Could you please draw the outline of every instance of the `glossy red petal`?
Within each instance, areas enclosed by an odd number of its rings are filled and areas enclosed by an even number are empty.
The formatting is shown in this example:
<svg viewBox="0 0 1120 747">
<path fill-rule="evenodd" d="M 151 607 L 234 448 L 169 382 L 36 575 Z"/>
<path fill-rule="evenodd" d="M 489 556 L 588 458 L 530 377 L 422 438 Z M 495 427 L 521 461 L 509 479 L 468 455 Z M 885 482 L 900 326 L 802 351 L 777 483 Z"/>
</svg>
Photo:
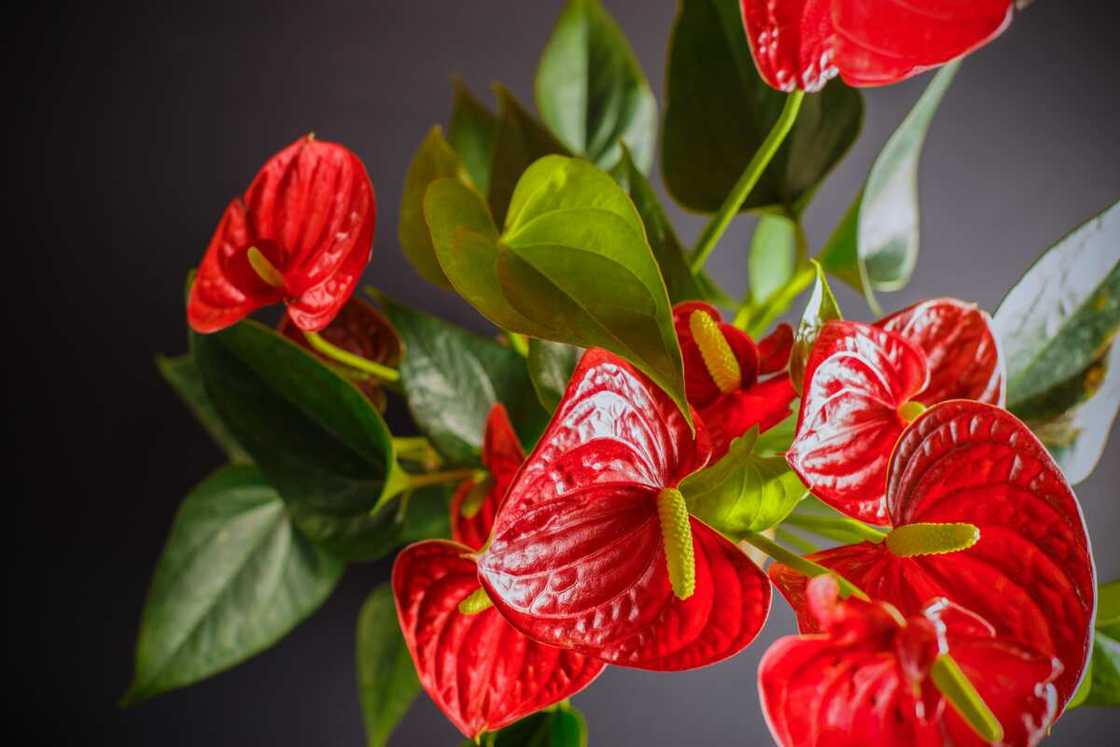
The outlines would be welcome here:
<svg viewBox="0 0 1120 747">
<path fill-rule="evenodd" d="M 472 478 L 460 484 L 453 495 L 450 506 L 452 536 L 454 540 L 474 549 L 481 549 L 489 537 L 495 516 L 518 469 L 524 460 L 524 453 L 505 406 L 497 402 L 489 413 L 485 428 L 482 456 L 482 461 L 489 471 L 488 488 L 485 498 L 471 517 L 463 515 L 463 505 L 477 484 Z"/>
<path fill-rule="evenodd" d="M 931 377 L 926 387 L 915 398 L 927 405 L 953 399 L 972 399 L 998 405 L 1003 405 L 1004 389 L 1004 365 L 989 315 L 975 305 L 950 298 L 939 298 L 921 302 L 889 316 L 878 322 L 878 326 L 901 336 L 924 352 Z"/>
<path fill-rule="evenodd" d="M 855 86 L 876 86 L 890 84 L 953 60 L 982 46 L 1000 34 L 1011 21 L 1013 0 L 924 0 L 918 4 L 910 0 L 831 0 L 832 24 L 834 30 L 833 59 L 846 83 Z M 778 0 L 778 5 L 788 4 Z"/>
<path fill-rule="evenodd" d="M 725 455 L 732 441 L 758 425 L 762 433 L 783 421 L 791 412 L 791 406 L 797 395 L 788 376 L 781 375 L 759 383 L 748 389 L 743 389 L 718 397 L 699 411 L 712 444 L 713 459 L 718 459 Z"/>
<path fill-rule="evenodd" d="M 817 91 L 838 73 L 833 58 L 833 25 L 829 0 L 742 0 L 741 7 L 746 36 L 758 71 L 765 82 L 772 87 L 784 91 L 798 89 Z"/>
<path fill-rule="evenodd" d="M 714 320 L 734 353 L 740 367 L 742 387 L 749 387 L 756 381 L 759 368 L 759 352 L 754 343 L 745 332 L 723 321 L 719 311 L 710 305 L 702 302 L 693 301 L 676 304 L 673 309 L 674 324 L 681 349 L 684 366 L 687 400 L 694 407 L 703 407 L 719 396 L 721 392 L 709 373 L 698 346 L 693 339 L 689 320 L 693 311 L 700 310 Z"/>
<path fill-rule="evenodd" d="M 476 569 L 468 548 L 447 541 L 427 541 L 409 546 L 399 554 L 393 566 L 392 583 L 401 628 L 422 686 L 436 704 L 464 735 L 473 739 L 484 731 L 498 730 L 534 712 L 568 698 L 590 683 L 605 666 L 601 661 L 532 641 L 511 627 L 493 607 L 470 617 L 457 611 L 459 603 L 478 588 Z"/>
<path fill-rule="evenodd" d="M 923 354 L 899 336 L 859 322 L 834 321 L 824 325 L 807 362 L 796 436 L 787 454 L 787 460 L 815 496 L 855 518 L 878 524 L 886 523 L 887 514 L 884 493 L 888 458 L 904 426 L 897 409 L 925 387 L 928 375 Z"/>
<path fill-rule="evenodd" d="M 794 334 L 792 326 L 786 323 L 779 323 L 769 335 L 758 342 L 759 366 L 759 375 L 766 375 L 787 370 L 794 340 Z"/>
</svg>

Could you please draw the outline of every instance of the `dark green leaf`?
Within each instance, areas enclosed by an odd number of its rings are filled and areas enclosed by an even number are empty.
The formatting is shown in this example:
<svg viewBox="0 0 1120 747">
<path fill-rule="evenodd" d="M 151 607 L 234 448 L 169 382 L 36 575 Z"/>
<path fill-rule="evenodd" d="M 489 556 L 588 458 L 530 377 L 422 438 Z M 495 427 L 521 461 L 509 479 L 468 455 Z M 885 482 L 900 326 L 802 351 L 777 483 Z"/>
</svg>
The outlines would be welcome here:
<svg viewBox="0 0 1120 747">
<path fill-rule="evenodd" d="M 667 189 L 680 204 L 692 210 L 716 212 L 776 121 L 786 96 L 766 86 L 755 70 L 744 33 L 739 0 L 682 0 L 671 38 L 667 76 L 668 99 L 662 147 L 662 166 Z M 779 205 L 797 213 L 854 141 L 862 124 L 862 99 L 859 93 L 835 79 L 820 93 L 806 96 L 794 128 L 743 206 L 747 209 Z"/>
<path fill-rule="evenodd" d="M 400 630 L 391 587 L 386 583 L 374 589 L 361 608 L 358 619 L 356 635 L 356 664 L 359 696 L 369 747 L 383 747 L 387 744 L 392 731 L 404 716 L 421 689 L 410 655 Z"/>
<path fill-rule="evenodd" d="M 527 362 L 530 377 L 540 402 L 550 412 L 554 411 L 565 391 L 572 374 L 583 352 L 581 348 L 566 344 L 530 338 Z"/>
<path fill-rule="evenodd" d="M 665 285 L 646 239 L 642 221 L 628 197 L 609 176 L 585 161 L 551 155 L 536 162 L 518 182 L 502 237 L 495 236 L 477 196 L 452 180 L 442 180 L 430 186 L 424 207 L 440 262 L 456 289 L 495 323 L 511 331 L 583 347 L 603 347 L 632 361 L 684 408 L 682 365 Z"/>
<path fill-rule="evenodd" d="M 621 161 L 615 171 L 618 181 L 627 192 L 641 217 L 649 243 L 666 285 L 670 300 L 674 303 L 686 300 L 708 298 L 689 268 L 684 249 L 677 238 L 652 186 L 630 156 L 629 151 L 624 147 Z"/>
<path fill-rule="evenodd" d="M 597 0 L 570 0 L 558 20 L 543 54 L 535 78 L 535 99 L 543 120 L 571 150 L 608 169 L 620 159 L 620 144 L 625 143 L 642 169 L 647 172 L 652 164 L 657 122 L 656 101 L 628 42 L 616 23 Z"/>
<path fill-rule="evenodd" d="M 443 136 L 441 129 L 437 126 L 431 129 L 413 157 L 406 174 L 401 203 L 398 227 L 398 238 L 406 257 L 425 280 L 439 286 L 450 287 L 436 257 L 428 227 L 424 219 L 423 202 L 427 187 L 439 178 L 463 178 L 464 169 L 459 157 Z"/>
<path fill-rule="evenodd" d="M 488 192 L 498 124 L 495 116 L 480 102 L 473 95 L 459 78 L 454 83 L 454 100 L 447 138 L 450 144 L 461 159 L 474 185 L 482 195 Z"/>
<path fill-rule="evenodd" d="M 450 539 L 450 500 L 456 484 L 426 486 L 406 493 L 402 498 L 402 505 L 404 514 L 403 523 L 398 541 L 402 545 L 429 539 Z"/>
<path fill-rule="evenodd" d="M 395 500 L 380 501 L 394 461 L 390 432 L 373 405 L 354 385 L 321 363 L 317 358 L 274 331 L 250 320 L 212 335 L 191 335 L 193 354 L 214 407 L 268 480 L 281 494 L 296 525 L 312 539 L 346 558 L 373 558 L 390 551 L 396 539 Z"/>
<path fill-rule="evenodd" d="M 133 703 L 195 682 L 232 667 L 275 643 L 322 604 L 341 577 L 344 564 L 311 543 L 293 528 L 282 500 L 252 466 L 227 466 L 200 484 L 183 501 L 156 569 L 143 613 L 136 653 L 135 676 L 123 702 Z"/>
<path fill-rule="evenodd" d="M 811 350 L 823 326 L 829 321 L 839 320 L 843 318 L 836 300 L 832 292 L 821 266 L 814 259 L 812 263 L 816 277 L 814 288 L 804 311 L 799 325 L 795 333 L 795 338 L 790 360 L 790 376 L 795 389 L 800 393 L 806 365 Z"/>
<path fill-rule="evenodd" d="M 727 453 L 719 462 L 687 477 L 679 487 L 687 502 L 690 512 L 719 531 L 732 537 L 765 530 L 778 524 L 789 514 L 806 492 L 799 479 L 782 457 L 764 457 L 753 453 L 758 437 L 758 429 L 754 429 L 732 442 Z"/>
<path fill-rule="evenodd" d="M 752 238 L 748 259 L 748 286 L 753 302 L 763 304 L 789 284 L 795 273 L 803 252 L 804 242 L 801 229 L 797 222 L 777 213 L 766 213 L 760 216 Z"/>
<path fill-rule="evenodd" d="M 498 100 L 498 121 L 488 193 L 488 201 L 495 224 L 501 225 L 505 222 L 506 212 L 518 181 L 529 166 L 543 156 L 554 154 L 568 155 L 569 151 L 551 132 L 532 117 L 505 87 L 497 84 L 494 89 Z"/>
<path fill-rule="evenodd" d="M 995 314 L 994 324 L 1007 366 L 1007 407 L 1030 424 L 1049 446 L 1071 482 L 1076 483 L 1088 476 L 1100 458 L 1120 402 L 1120 353 L 1113 343 L 1120 328 L 1120 206 L 1114 205 L 1051 247 L 1008 294 Z"/>
<path fill-rule="evenodd" d="M 586 747 L 588 742 L 586 722 L 582 714 L 568 704 L 564 703 L 552 708 L 529 716 L 498 732 L 484 734 L 480 743 L 486 747 Z M 474 744 L 468 741 L 465 745 Z"/>
<path fill-rule="evenodd" d="M 538 402 L 523 358 L 511 349 L 437 318 L 392 301 L 386 301 L 385 309 L 405 344 L 405 355 L 400 367 L 401 380 L 410 411 L 415 422 L 450 464 L 478 464 L 486 419 L 493 405 L 499 402 L 505 404 L 523 442 L 532 443 L 546 425 L 547 415 Z"/>
<path fill-rule="evenodd" d="M 190 354 L 186 354 L 174 358 L 160 355 L 156 357 L 156 363 L 162 375 L 207 432 L 233 463 L 246 464 L 253 461 L 230 432 L 215 411 L 206 392 L 200 373 Z"/>
<path fill-rule="evenodd" d="M 959 66 L 959 62 L 952 62 L 939 70 L 903 122 L 894 132 L 873 164 L 865 185 L 822 252 L 820 260 L 827 271 L 849 282 L 864 293 L 873 309 L 877 307 L 873 291 L 897 291 L 907 284 L 914 270 L 919 250 L 918 166 L 926 134 L 933 117 Z"/>
</svg>

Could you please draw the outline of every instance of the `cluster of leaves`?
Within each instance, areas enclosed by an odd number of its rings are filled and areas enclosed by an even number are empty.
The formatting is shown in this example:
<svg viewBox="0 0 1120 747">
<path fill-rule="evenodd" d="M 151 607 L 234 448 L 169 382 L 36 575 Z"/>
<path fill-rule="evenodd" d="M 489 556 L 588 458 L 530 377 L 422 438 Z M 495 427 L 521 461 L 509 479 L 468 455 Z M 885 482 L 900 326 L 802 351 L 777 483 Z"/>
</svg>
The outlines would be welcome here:
<svg viewBox="0 0 1120 747">
<path fill-rule="evenodd" d="M 918 257 L 917 169 L 925 133 L 958 65 L 940 70 L 875 161 L 859 194 L 814 260 L 800 220 L 818 187 L 856 139 L 863 115 L 862 95 L 837 79 L 807 97 L 792 130 L 742 207 L 761 216 L 749 249 L 748 297 L 732 300 L 699 268 L 674 231 L 648 177 L 658 139 L 657 103 L 626 39 L 597 0 L 571 0 L 563 11 L 542 56 L 534 82 L 537 116 L 498 85 L 494 112 L 457 81 L 447 131 L 435 126 L 423 139 L 407 172 L 399 220 L 399 243 L 418 273 L 430 283 L 455 290 L 505 334 L 499 339 L 479 336 L 374 291 L 405 353 L 389 393 L 403 398 L 421 439 L 394 437 L 371 399 L 357 387 L 361 372 L 325 360 L 256 321 L 246 320 L 212 334 L 191 333 L 189 353 L 158 361 L 161 371 L 230 460 L 186 496 L 157 566 L 141 624 L 134 681 L 124 699 L 133 703 L 216 674 L 269 647 L 317 609 L 337 585 L 347 563 L 374 560 L 418 539 L 450 537 L 448 505 L 455 484 L 480 468 L 486 420 L 495 404 L 504 405 L 523 444 L 533 445 L 561 398 L 583 347 L 604 348 L 630 361 L 666 392 L 687 416 L 684 369 L 672 305 L 698 299 L 737 309 L 736 324 L 758 338 L 811 286 L 788 365 L 796 388 L 821 327 L 842 317 L 826 276 L 850 283 L 877 309 L 876 292 L 898 290 L 908 283 Z M 1074 484 L 1088 476 L 1100 457 L 1120 400 L 1120 251 L 1116 205 L 1052 247 L 1008 295 L 994 317 L 1007 368 L 1007 406 L 1040 436 Z M 660 157 L 666 189 L 685 208 L 715 214 L 779 116 L 785 97 L 767 86 L 755 71 L 736 0 L 683 0 L 672 31 Z M 680 484 L 691 512 L 732 539 L 776 528 L 778 537 L 807 550 L 815 548 L 798 531 L 841 541 L 865 539 L 875 531 L 819 508 L 781 455 L 791 444 L 796 417 L 766 431 L 741 433 L 721 459 Z M 370 745 L 383 745 L 421 688 L 397 621 L 391 591 L 382 585 L 363 606 L 357 629 L 358 687 Z M 586 726 L 578 712 L 564 702 L 483 739 L 494 745 L 577 745 L 586 743 Z M 1091 685 L 1080 698 L 1091 705 L 1120 703 L 1120 655 L 1111 585 L 1102 591 Z"/>
</svg>

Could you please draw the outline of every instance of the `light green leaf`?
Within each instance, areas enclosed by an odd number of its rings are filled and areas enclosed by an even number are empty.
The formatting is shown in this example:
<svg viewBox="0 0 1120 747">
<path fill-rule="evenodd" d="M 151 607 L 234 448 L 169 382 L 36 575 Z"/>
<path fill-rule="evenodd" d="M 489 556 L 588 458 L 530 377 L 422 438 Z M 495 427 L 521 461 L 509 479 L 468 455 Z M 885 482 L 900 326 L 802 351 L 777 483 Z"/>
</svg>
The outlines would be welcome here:
<svg viewBox="0 0 1120 747">
<path fill-rule="evenodd" d="M 427 188 L 433 182 L 442 178 L 454 178 L 463 179 L 465 172 L 459 157 L 443 136 L 441 128 L 437 126 L 431 129 L 413 157 L 406 174 L 401 203 L 398 227 L 398 239 L 406 257 L 422 277 L 429 282 L 442 287 L 451 287 L 435 255 L 428 227 L 424 219 L 423 202 Z"/>
<path fill-rule="evenodd" d="M 1099 586 L 1095 624 L 1093 653 L 1080 685 L 1067 707 L 1072 709 L 1081 705 L 1110 706 L 1120 706 L 1120 581 L 1114 581 Z"/>
<path fill-rule="evenodd" d="M 801 393 L 806 364 L 813 346 L 823 326 L 828 322 L 843 319 L 841 312 L 820 264 L 813 259 L 812 263 L 816 276 L 814 288 L 807 304 L 796 332 L 790 359 L 790 376 L 795 389 Z"/>
<path fill-rule="evenodd" d="M 732 441 L 727 454 L 717 463 L 687 477 L 679 487 L 688 504 L 690 512 L 719 531 L 734 537 L 765 530 L 778 524 L 791 512 L 807 491 L 782 457 L 765 457 L 753 453 L 758 439 L 758 429 L 754 428 L 743 436 Z"/>
<path fill-rule="evenodd" d="M 454 96 L 453 109 L 448 128 L 447 140 L 461 159 L 472 183 L 482 195 L 488 192 L 498 124 L 497 119 L 482 103 L 477 100 L 461 79 L 455 78 L 454 83 Z"/>
<path fill-rule="evenodd" d="M 368 747 L 385 747 L 393 730 L 406 713 L 420 691 L 421 687 L 399 625 L 391 588 L 387 582 L 375 588 L 364 603 L 359 613 L 357 625 L 356 667 L 360 702 L 366 730 Z"/>
<path fill-rule="evenodd" d="M 502 225 L 505 221 L 506 212 L 518 181 L 529 166 L 543 156 L 554 154 L 569 155 L 570 151 L 546 128 L 534 119 L 505 87 L 497 84 L 494 89 L 498 100 L 498 120 L 488 192 L 488 201 L 495 224 Z"/>
<path fill-rule="evenodd" d="M 795 403 L 792 414 L 760 435 L 755 445 L 753 453 L 763 456 L 783 456 L 790 446 L 795 436 L 798 416 L 798 409 Z"/>
<path fill-rule="evenodd" d="M 1101 456 L 1120 402 L 1120 353 L 1114 343 L 1120 324 L 1120 206 L 1115 204 L 1050 248 L 1003 300 L 993 320 L 1007 368 L 1007 406 L 1035 430 L 1050 449 L 1073 484 L 1089 476 Z"/>
<path fill-rule="evenodd" d="M 201 374 L 189 353 L 175 358 L 161 355 L 156 357 L 156 364 L 162 376 L 173 389 L 214 441 L 226 454 L 232 463 L 243 464 L 251 463 L 252 459 L 226 427 L 214 409 L 205 390 Z"/>
<path fill-rule="evenodd" d="M 395 463 L 390 432 L 374 406 L 355 386 L 288 339 L 255 322 L 247 320 L 215 334 L 191 334 L 192 353 L 202 375 L 207 392 L 221 418 L 286 503 L 296 525 L 315 542 L 346 558 L 365 559 L 381 556 L 394 547 L 396 533 L 395 500 L 380 501 Z"/>
<path fill-rule="evenodd" d="M 343 571 L 343 563 L 314 545 L 293 528 L 283 502 L 253 466 L 228 466 L 199 484 L 183 501 L 156 568 L 142 616 L 136 653 L 135 676 L 123 702 L 135 703 L 167 691 L 192 684 L 234 666 L 274 644 L 321 605 L 333 590 Z"/>
<path fill-rule="evenodd" d="M 678 202 L 689 209 L 715 213 L 776 121 L 786 96 L 768 87 L 756 73 L 744 32 L 739 0 L 683 0 L 671 34 L 667 75 L 668 96 L 662 145 L 662 168 L 667 189 Z M 857 136 L 862 123 L 863 104 L 859 93 L 835 79 L 820 93 L 806 96 L 793 129 L 745 203 L 744 209 L 781 205 L 795 214 L 801 211 L 821 182 L 845 154 Z"/>
<path fill-rule="evenodd" d="M 547 411 L 553 412 L 564 394 L 572 374 L 584 350 L 578 347 L 566 344 L 530 338 L 527 362 L 530 377 L 539 400 Z"/>
<path fill-rule="evenodd" d="M 760 218 L 753 234 L 748 257 L 748 287 L 753 301 L 757 304 L 763 304 L 788 285 L 794 276 L 800 259 L 804 252 L 804 241 L 801 228 L 797 222 L 777 213 L 764 213 Z"/>
<path fill-rule="evenodd" d="M 629 198 L 609 176 L 585 161 L 550 155 L 536 162 L 522 177 L 512 198 L 503 234 L 497 238 L 481 213 L 485 210 L 475 195 L 445 179 L 430 186 L 424 207 L 440 261 L 455 288 L 493 322 L 513 332 L 583 347 L 603 347 L 628 359 L 660 385 L 687 413 L 683 392 L 683 370 L 665 285 L 647 240 L 642 220 Z"/>
<path fill-rule="evenodd" d="M 657 122 L 656 101 L 630 46 L 618 25 L 597 0 L 570 0 L 558 20 L 542 56 L 535 78 L 535 99 L 543 120 L 571 150 L 606 168 L 613 166 L 621 156 L 620 144 L 625 143 L 642 169 L 647 172 L 652 164 Z"/>
<path fill-rule="evenodd" d="M 523 358 L 511 349 L 437 318 L 386 299 L 385 310 L 405 344 L 405 354 L 400 367 L 401 381 L 410 412 L 416 424 L 449 464 L 469 465 L 478 464 L 487 416 L 495 403 L 504 403 L 523 441 L 532 443 L 546 424 L 547 414 L 539 404 Z"/>
<path fill-rule="evenodd" d="M 919 247 L 918 166 L 926 134 L 933 117 L 960 64 L 958 60 L 946 65 L 937 72 L 911 111 L 889 139 L 872 166 L 865 185 L 818 258 L 827 271 L 845 280 L 863 292 L 872 308 L 878 309 L 873 291 L 898 291 L 907 285 L 916 265 Z"/>
</svg>

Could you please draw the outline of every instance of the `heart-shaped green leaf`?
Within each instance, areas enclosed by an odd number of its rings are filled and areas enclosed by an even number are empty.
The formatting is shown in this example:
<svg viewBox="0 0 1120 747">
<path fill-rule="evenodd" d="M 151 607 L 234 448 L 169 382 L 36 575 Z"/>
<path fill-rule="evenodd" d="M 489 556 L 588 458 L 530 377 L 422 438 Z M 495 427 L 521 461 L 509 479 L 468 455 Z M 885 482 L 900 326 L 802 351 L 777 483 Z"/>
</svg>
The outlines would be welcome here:
<svg viewBox="0 0 1120 747">
<path fill-rule="evenodd" d="M 375 588 L 363 604 L 358 617 L 356 636 L 356 663 L 359 697 L 366 730 L 368 747 L 385 747 L 392 732 L 422 689 L 399 626 L 392 591 L 387 582 Z"/>
<path fill-rule="evenodd" d="M 529 350 L 527 362 L 530 377 L 541 404 L 550 412 L 554 411 L 565 391 L 572 374 L 583 352 L 581 348 L 566 344 L 532 338 L 529 341 Z"/>
<path fill-rule="evenodd" d="M 657 123 L 657 106 L 648 83 L 622 31 L 597 0 L 570 0 L 558 20 L 542 56 L 535 78 L 535 99 L 543 120 L 570 149 L 607 169 L 619 162 L 622 142 L 627 146 L 642 169 L 647 172 L 652 165 Z"/>
<path fill-rule="evenodd" d="M 817 261 L 811 260 L 815 275 L 814 288 L 803 313 L 802 318 L 795 333 L 794 343 L 790 358 L 790 375 L 794 388 L 801 393 L 806 364 L 812 347 L 826 322 L 844 319 L 821 266 Z"/>
<path fill-rule="evenodd" d="M 671 38 L 667 76 L 668 97 L 662 146 L 662 168 L 668 190 L 680 204 L 695 211 L 716 212 L 776 121 L 786 96 L 768 87 L 756 73 L 745 36 L 738 0 L 682 0 Z M 835 79 L 820 93 L 806 96 L 795 126 L 743 206 L 747 209 L 780 205 L 797 214 L 854 141 L 862 124 L 862 99 L 859 93 Z"/>
<path fill-rule="evenodd" d="M 488 747 L 587 747 L 588 735 L 586 722 L 581 712 L 565 702 L 530 716 L 498 732 L 484 735 L 480 742 Z M 473 741 L 465 741 L 463 747 L 476 744 Z"/>
<path fill-rule="evenodd" d="M 687 502 L 690 512 L 724 534 L 739 538 L 749 532 L 758 532 L 777 525 L 791 512 L 807 491 L 781 456 L 767 457 L 753 453 L 758 439 L 757 427 L 732 442 L 727 453 L 720 461 L 686 478 L 679 487 Z"/>
<path fill-rule="evenodd" d="M 1006 297 L 994 316 L 994 325 L 1007 367 L 1007 407 L 1029 423 L 1051 450 L 1071 483 L 1077 483 L 1089 475 L 1101 456 L 1120 403 L 1120 352 L 1114 343 L 1120 326 L 1120 205 L 1115 204 L 1049 248 Z"/>
<path fill-rule="evenodd" d="M 488 192 L 498 124 L 497 118 L 477 99 L 460 79 L 456 78 L 454 82 L 454 97 L 452 114 L 448 126 L 447 140 L 461 160 L 472 182 L 481 194 Z"/>
<path fill-rule="evenodd" d="M 190 354 L 186 354 L 176 357 L 156 356 L 156 364 L 161 374 L 215 442 L 226 454 L 232 463 L 243 464 L 251 463 L 252 459 L 226 427 L 218 415 L 208 397 L 201 375 Z"/>
<path fill-rule="evenodd" d="M 410 412 L 417 425 L 450 464 L 471 465 L 478 464 L 487 417 L 494 403 L 504 403 L 523 442 L 532 443 L 546 424 L 547 414 L 538 401 L 523 358 L 511 349 L 432 316 L 386 299 L 384 308 L 405 344 L 405 354 L 400 367 L 401 379 Z"/>
<path fill-rule="evenodd" d="M 355 386 L 288 339 L 254 321 L 243 321 L 216 334 L 191 336 L 192 354 L 201 372 L 206 390 L 222 420 L 283 498 L 296 525 L 315 542 L 346 558 L 363 559 L 381 556 L 393 548 L 398 529 L 395 500 L 381 500 L 395 462 L 389 429 L 368 399 Z"/>
<path fill-rule="evenodd" d="M 505 220 L 506 212 L 518 181 L 529 166 L 543 156 L 554 154 L 569 155 L 569 151 L 549 130 L 534 119 L 505 87 L 497 84 L 494 89 L 498 102 L 498 118 L 488 190 L 488 202 L 495 221 L 500 226 Z"/>
<path fill-rule="evenodd" d="M 667 392 L 687 412 L 683 391 L 683 370 L 665 285 L 646 237 L 642 221 L 628 197 L 610 177 L 586 161 L 550 155 L 534 163 L 517 184 L 503 233 L 498 237 L 477 194 L 451 180 L 439 180 L 429 188 L 424 207 L 441 265 L 456 289 L 492 321 L 511 331 L 578 346 L 605 348 L 630 360 Z"/>
<path fill-rule="evenodd" d="M 875 161 L 863 188 L 822 251 L 819 259 L 826 270 L 864 293 L 871 307 L 877 309 L 874 291 L 898 291 L 908 283 L 916 264 L 919 247 L 919 221 L 917 172 L 922 148 L 930 123 L 959 66 L 959 61 L 944 66 L 933 78 L 909 114 L 891 136 Z"/>
<path fill-rule="evenodd" d="M 333 590 L 343 571 L 343 563 L 310 542 L 293 527 L 283 502 L 253 466 L 226 466 L 198 485 L 182 503 L 156 568 L 142 616 L 136 654 L 134 678 L 123 702 L 135 703 L 161 693 L 193 683 L 227 669 L 271 646 L 321 605 Z"/>
<path fill-rule="evenodd" d="M 463 165 L 458 155 L 444 137 L 441 128 L 437 126 L 431 129 L 413 157 L 406 174 L 400 209 L 398 228 L 398 239 L 406 257 L 425 280 L 439 286 L 450 287 L 435 255 L 428 227 L 424 219 L 423 204 L 425 192 L 431 183 L 442 178 L 461 178 L 465 173 Z"/>
</svg>

